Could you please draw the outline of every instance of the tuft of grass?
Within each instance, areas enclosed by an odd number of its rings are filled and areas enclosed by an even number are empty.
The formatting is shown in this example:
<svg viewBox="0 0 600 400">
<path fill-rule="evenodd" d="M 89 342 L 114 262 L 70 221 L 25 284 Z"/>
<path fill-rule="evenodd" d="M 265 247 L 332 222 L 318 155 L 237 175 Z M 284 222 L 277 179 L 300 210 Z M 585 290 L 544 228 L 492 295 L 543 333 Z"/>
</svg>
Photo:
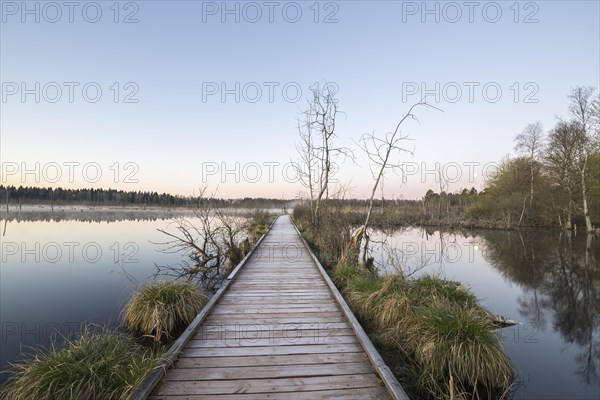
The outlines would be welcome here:
<svg viewBox="0 0 600 400">
<path fill-rule="evenodd" d="M 342 289 L 350 306 L 378 343 L 390 351 L 395 351 L 414 368 L 406 385 L 414 389 L 419 396 L 426 398 L 449 398 L 451 391 L 453 398 L 493 398 L 495 393 L 504 393 L 510 388 L 514 375 L 514 370 L 498 338 L 494 333 L 495 327 L 489 315 L 479 304 L 475 295 L 466 287 L 455 282 L 432 276 L 425 276 L 411 281 L 399 275 L 375 276 L 366 270 L 355 267 L 338 266 L 333 273 L 334 279 Z"/>
<path fill-rule="evenodd" d="M 442 300 L 462 307 L 469 308 L 479 307 L 476 296 L 466 286 L 456 282 L 440 278 L 430 275 L 426 275 L 415 280 L 411 281 L 411 296 L 416 303 L 429 302 L 432 300 Z"/>
<path fill-rule="evenodd" d="M 207 295 L 190 282 L 182 282 L 174 281 L 166 282 L 162 281 L 155 284 L 147 285 L 138 289 L 125 307 L 123 321 L 128 330 L 134 334 L 153 338 L 156 343 L 172 338 L 178 329 L 189 325 L 208 300 Z"/>
<path fill-rule="evenodd" d="M 380 289 L 382 281 L 364 269 L 361 269 L 348 281 L 345 289 L 346 299 L 349 304 L 353 309 L 361 318 L 370 320 L 373 315 L 371 311 L 365 305 L 369 297 Z"/>
<path fill-rule="evenodd" d="M 353 266 L 342 266 L 338 265 L 332 270 L 331 277 L 334 282 L 339 288 L 344 289 L 349 281 L 353 279 L 353 277 L 360 273 L 359 267 Z"/>
<path fill-rule="evenodd" d="M 514 370 L 498 338 L 494 333 L 494 327 L 491 321 L 483 317 L 477 308 L 466 309 L 445 301 L 434 301 L 427 307 L 418 310 L 419 325 L 411 331 L 410 340 L 416 348 L 416 360 L 424 372 L 419 383 L 420 389 L 435 396 L 440 396 L 440 389 L 447 394 L 450 389 L 450 379 L 452 379 L 454 388 L 462 392 L 473 393 L 474 398 L 490 398 L 495 389 L 505 390 L 510 387 L 514 376 Z"/>
<path fill-rule="evenodd" d="M 256 210 L 251 214 L 247 227 L 248 234 L 254 244 L 261 236 L 267 232 L 269 227 L 274 220 L 275 216 L 266 211 Z"/>
<path fill-rule="evenodd" d="M 52 347 L 49 351 L 41 351 L 32 358 L 12 366 L 16 372 L 7 385 L 0 389 L 0 398 L 8 400 L 68 400 L 72 399 L 85 400 L 125 400 L 150 372 L 160 364 L 162 354 L 141 346 L 125 335 L 110 331 L 96 332 L 86 328 L 76 341 L 66 341 L 61 348 Z"/>
</svg>

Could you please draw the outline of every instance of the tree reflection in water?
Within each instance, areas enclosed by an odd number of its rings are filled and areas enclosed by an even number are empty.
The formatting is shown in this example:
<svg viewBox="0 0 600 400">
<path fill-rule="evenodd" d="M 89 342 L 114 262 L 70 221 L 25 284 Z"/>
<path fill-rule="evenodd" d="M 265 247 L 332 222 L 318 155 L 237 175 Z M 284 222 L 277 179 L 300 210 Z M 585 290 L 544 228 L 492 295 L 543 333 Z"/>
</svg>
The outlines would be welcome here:
<svg viewBox="0 0 600 400">
<path fill-rule="evenodd" d="M 541 331 L 547 330 L 549 320 L 554 330 L 560 333 L 565 343 L 576 344 L 579 349 L 576 359 L 578 367 L 576 372 L 587 385 L 600 385 L 600 240 L 597 236 L 567 231 L 523 230 L 521 231 L 484 231 L 478 232 L 485 240 L 485 259 L 506 278 L 522 287 L 523 293 L 518 299 L 520 315 Z"/>
</svg>

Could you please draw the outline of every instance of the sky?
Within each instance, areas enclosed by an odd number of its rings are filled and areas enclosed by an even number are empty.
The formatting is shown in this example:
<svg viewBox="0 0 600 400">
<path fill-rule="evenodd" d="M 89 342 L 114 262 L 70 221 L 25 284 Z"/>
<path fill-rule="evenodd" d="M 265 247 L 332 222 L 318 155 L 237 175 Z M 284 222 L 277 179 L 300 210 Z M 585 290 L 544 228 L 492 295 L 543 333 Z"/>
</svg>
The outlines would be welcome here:
<svg viewBox="0 0 600 400">
<path fill-rule="evenodd" d="M 409 120 L 400 128 L 412 153 L 393 160 L 403 168 L 404 175 L 388 171 L 382 188 L 385 198 L 420 199 L 428 189 L 440 191 L 439 170 L 451 191 L 474 187 L 480 191 L 503 157 L 514 156 L 514 138 L 528 123 L 540 120 L 547 132 L 559 117 L 568 117 L 568 93 L 576 86 L 600 87 L 600 1 L 476 1 L 472 2 L 354 1 L 241 2 L 237 1 L 55 1 L 4 1 L 0 1 L 0 80 L 2 84 L 0 118 L 2 185 L 112 188 L 124 190 L 165 192 L 182 195 L 197 195 L 201 187 L 221 198 L 257 197 L 296 198 L 306 195 L 293 169 L 297 161 L 298 123 L 314 85 L 335 90 L 339 108 L 335 143 L 355 149 L 356 163 L 337 161 L 332 185 L 347 187 L 346 197 L 367 198 L 374 184 L 368 160 L 357 145 L 362 134 L 369 133 L 381 136 L 392 130 L 409 108 L 423 97 L 435 108 L 416 108 L 417 121 Z"/>
</svg>

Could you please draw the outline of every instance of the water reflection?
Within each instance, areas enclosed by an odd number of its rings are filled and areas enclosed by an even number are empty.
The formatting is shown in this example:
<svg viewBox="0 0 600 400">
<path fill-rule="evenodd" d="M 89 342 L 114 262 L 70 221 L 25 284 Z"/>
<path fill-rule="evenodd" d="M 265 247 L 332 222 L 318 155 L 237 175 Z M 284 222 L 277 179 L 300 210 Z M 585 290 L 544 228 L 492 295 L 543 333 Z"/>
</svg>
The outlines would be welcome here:
<svg viewBox="0 0 600 400">
<path fill-rule="evenodd" d="M 18 221 L 14 219 L 1 221 L 6 228 L 1 241 L 0 286 L 0 370 L 6 370 L 9 362 L 17 361 L 22 350 L 32 354 L 31 346 L 43 346 L 47 348 L 54 336 L 60 342 L 62 336 L 71 337 L 77 334 L 86 323 L 114 326 L 118 325 L 122 308 L 131 295 L 136 285 L 135 281 L 144 282 L 150 279 L 156 271 L 156 264 L 176 264 L 182 259 L 180 254 L 162 254 L 153 243 L 163 240 L 163 235 L 156 229 L 165 229 L 169 224 L 168 220 L 156 219 L 106 221 L 98 215 L 86 215 L 84 221 L 69 219 L 65 220 L 47 219 L 28 221 L 33 215 L 27 215 L 27 219 Z M 122 272 L 124 267 L 134 281 L 130 281 Z M 8 378 L 8 374 L 0 374 L 0 384 Z"/>
<path fill-rule="evenodd" d="M 375 258 L 384 273 L 400 268 L 417 276 L 426 273 L 440 274 L 447 278 L 467 283 L 481 300 L 483 305 L 495 313 L 520 321 L 519 325 L 498 332 L 512 361 L 519 372 L 522 383 L 513 398 L 526 399 L 540 399 L 597 398 L 600 386 L 600 237 L 556 230 L 526 229 L 515 231 L 481 230 L 456 230 L 446 231 L 435 229 L 408 228 L 400 231 L 375 233 Z M 394 250 L 391 257 L 387 247 Z"/>
<path fill-rule="evenodd" d="M 518 299 L 520 315 L 526 319 L 534 322 L 539 329 L 545 330 L 550 317 L 553 329 L 559 332 L 564 342 L 578 346 L 578 353 L 575 358 L 577 365 L 576 373 L 586 385 L 600 385 L 599 367 L 600 357 L 600 267 L 600 240 L 592 235 L 577 235 L 570 232 L 547 233 L 538 231 L 521 231 L 517 232 L 492 233 L 483 231 L 482 235 L 486 240 L 487 258 L 491 265 L 512 281 L 520 284 L 524 290 Z"/>
<path fill-rule="evenodd" d="M 195 212 L 191 209 L 170 209 L 164 208 L 160 209 L 148 208 L 93 207 L 87 206 L 60 206 L 55 207 L 45 206 L 22 206 L 24 208 L 14 207 L 8 212 L 3 208 L 0 209 L 0 218 L 6 222 L 60 222 L 64 221 L 97 222 L 142 221 L 153 221 L 170 219 L 179 216 L 193 217 Z"/>
</svg>

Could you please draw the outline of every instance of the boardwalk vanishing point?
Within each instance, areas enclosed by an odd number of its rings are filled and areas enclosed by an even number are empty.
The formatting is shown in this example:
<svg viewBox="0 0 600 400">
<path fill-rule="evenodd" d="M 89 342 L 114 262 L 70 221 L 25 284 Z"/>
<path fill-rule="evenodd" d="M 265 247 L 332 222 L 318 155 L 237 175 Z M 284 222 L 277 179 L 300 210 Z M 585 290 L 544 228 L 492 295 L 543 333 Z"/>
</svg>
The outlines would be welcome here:
<svg viewBox="0 0 600 400">
<path fill-rule="evenodd" d="M 173 400 L 222 399 L 408 399 L 395 377 L 384 363 L 333 284 L 288 217 L 281 216 L 248 256 L 230 275 L 223 286 L 172 347 L 168 355 L 174 362 L 171 368 L 157 370 L 134 395 L 134 399 Z"/>
</svg>

